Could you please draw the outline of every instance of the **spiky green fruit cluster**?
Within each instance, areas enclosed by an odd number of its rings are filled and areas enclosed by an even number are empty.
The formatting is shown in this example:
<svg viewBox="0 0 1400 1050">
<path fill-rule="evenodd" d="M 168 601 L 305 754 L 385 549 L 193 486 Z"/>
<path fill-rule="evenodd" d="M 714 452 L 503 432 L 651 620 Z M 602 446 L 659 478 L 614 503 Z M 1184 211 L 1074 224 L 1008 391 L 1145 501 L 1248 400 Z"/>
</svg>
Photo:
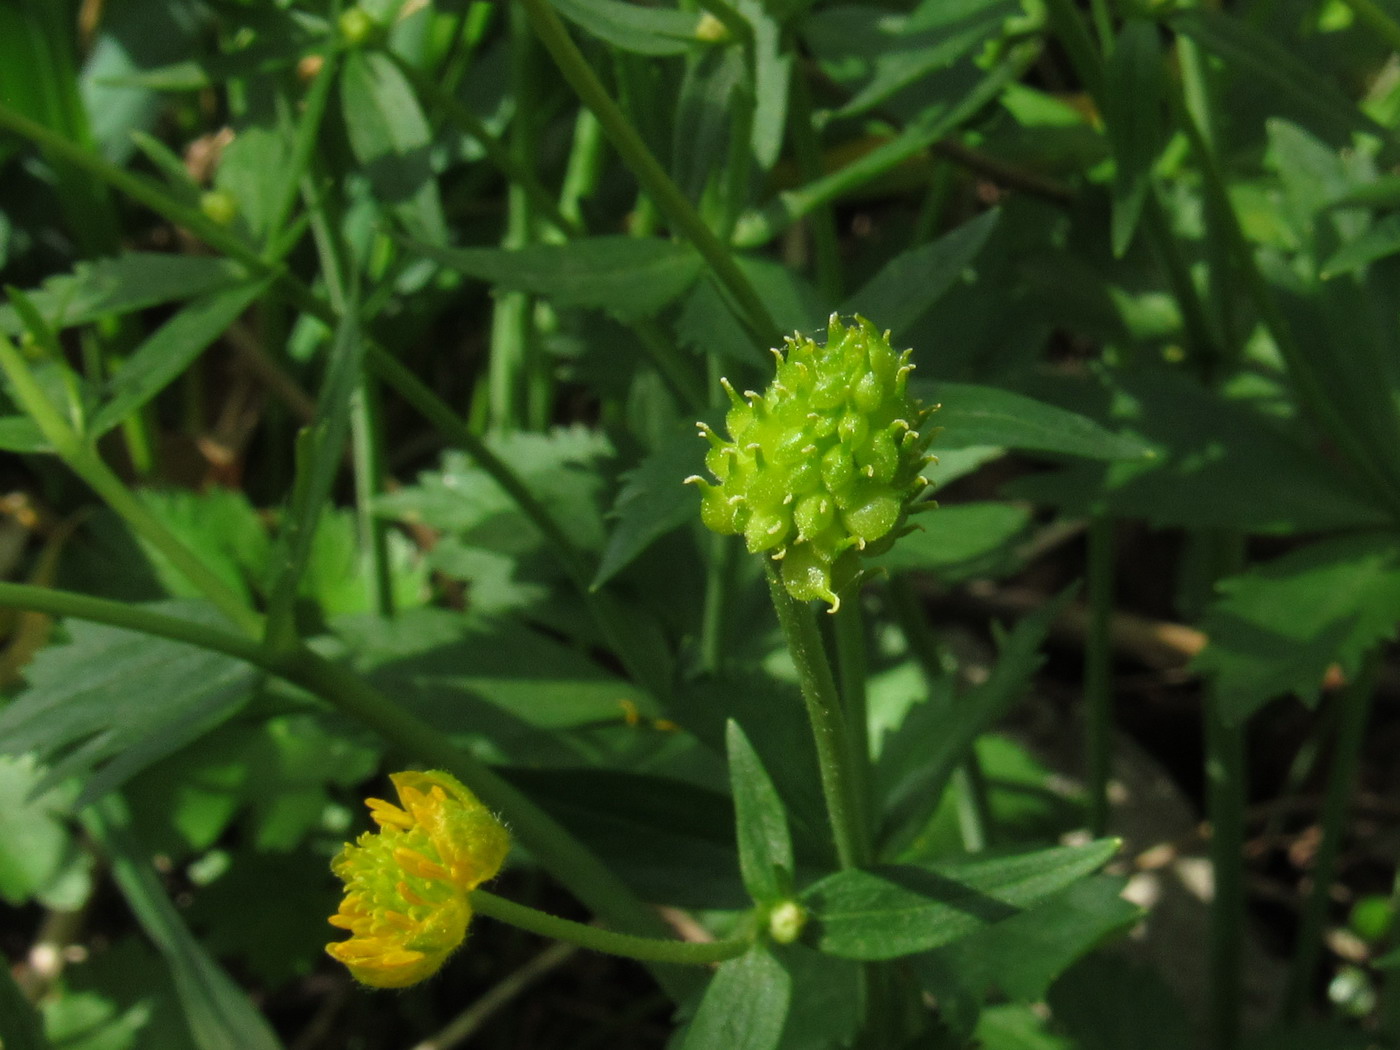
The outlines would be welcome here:
<svg viewBox="0 0 1400 1050">
<path fill-rule="evenodd" d="M 722 379 L 732 405 L 726 416 L 727 441 L 703 423 L 699 427 L 711 446 L 705 461 L 717 484 L 691 477 L 702 489 L 702 521 L 716 533 L 743 535 L 750 552 L 768 552 L 781 563 L 781 579 L 789 594 L 800 600 L 824 599 L 836 610 L 839 591 L 859 573 L 859 551 L 880 552 L 904 530 L 908 513 L 928 484 L 921 471 L 933 459 L 925 452 L 934 432 L 923 428 L 931 411 L 907 394 L 910 350 L 899 353 L 867 319 L 857 317 L 849 327 L 833 314 L 824 345 L 799 334 L 786 338 L 786 354 L 776 349 L 777 376 L 762 395 L 748 391 L 742 398 Z"/>
</svg>

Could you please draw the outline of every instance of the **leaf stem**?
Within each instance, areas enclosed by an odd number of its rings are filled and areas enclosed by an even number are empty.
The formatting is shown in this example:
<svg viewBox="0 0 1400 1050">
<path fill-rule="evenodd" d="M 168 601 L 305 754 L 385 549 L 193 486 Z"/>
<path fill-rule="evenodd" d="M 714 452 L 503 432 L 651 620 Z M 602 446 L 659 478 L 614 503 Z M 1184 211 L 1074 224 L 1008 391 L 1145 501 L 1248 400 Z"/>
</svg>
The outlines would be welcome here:
<svg viewBox="0 0 1400 1050">
<path fill-rule="evenodd" d="M 809 604 L 793 598 L 787 591 L 768 557 L 763 559 L 773 604 L 797 671 L 816 745 L 823 790 L 840 866 L 845 869 L 867 865 L 871 858 L 869 826 L 861 809 L 857 778 L 851 768 L 853 751 L 841 703 L 831 668 Z"/>
<path fill-rule="evenodd" d="M 669 930 L 596 855 L 522 793 L 478 759 L 456 746 L 443 732 L 403 708 L 348 669 L 330 661 L 302 645 L 290 650 L 278 649 L 232 632 L 191 622 L 127 604 L 36 586 L 0 582 L 0 606 L 84 619 L 183 642 L 238 658 L 302 687 L 375 732 L 417 760 L 453 773 L 488 805 L 506 818 L 513 832 L 547 870 L 594 912 L 620 927 L 640 934 L 664 936 Z M 678 971 L 655 970 L 656 979 L 674 995 L 684 994 L 692 983 Z"/>
<path fill-rule="evenodd" d="M 202 592 L 241 630 L 254 635 L 262 630 L 262 619 L 248 604 L 165 526 L 160 520 L 117 476 L 48 399 L 19 350 L 4 336 L 0 334 L 0 368 L 8 377 L 18 403 L 33 420 L 58 455 L 102 499 Z"/>
<path fill-rule="evenodd" d="M 720 941 L 694 942 L 627 935 L 564 919 L 500 897 L 482 889 L 471 893 L 471 905 L 476 912 L 540 935 L 587 949 L 647 962 L 700 965 L 712 964 L 741 955 L 753 944 L 753 931 L 744 936 Z"/>
<path fill-rule="evenodd" d="M 1088 536 L 1088 584 L 1089 622 L 1085 648 L 1084 688 L 1086 707 L 1086 740 L 1089 804 L 1089 827 L 1091 835 L 1098 839 L 1106 833 L 1109 817 L 1108 786 L 1111 768 L 1113 716 L 1112 672 L 1113 651 L 1110 627 L 1114 595 L 1114 521 L 1109 515 L 1099 514 L 1091 520 Z"/>
<path fill-rule="evenodd" d="M 689 239 L 739 305 L 741 315 L 755 342 L 765 347 L 777 344 L 781 334 L 770 312 L 726 246 L 705 223 L 699 213 L 671 179 L 593 71 L 547 0 L 521 0 L 532 28 L 580 99 L 597 117 L 603 129 L 621 157 L 675 229 Z"/>
<path fill-rule="evenodd" d="M 1209 993 L 1206 1024 L 1210 1050 L 1232 1050 L 1238 1044 L 1243 987 L 1241 966 L 1244 910 L 1243 857 L 1245 806 L 1245 726 L 1226 724 L 1219 711 L 1220 700 L 1213 691 L 1206 697 L 1205 726 L 1207 790 L 1207 809 L 1211 826 L 1210 852 L 1214 877 L 1214 895 L 1211 901 L 1208 953 Z"/>
<path fill-rule="evenodd" d="M 1302 1015 L 1308 1003 L 1312 980 L 1317 967 L 1327 915 L 1332 905 L 1332 893 L 1338 858 L 1344 834 L 1347 807 L 1355 785 L 1380 662 L 1378 651 L 1368 656 L 1363 668 L 1336 699 L 1340 714 L 1321 820 L 1322 838 L 1311 873 L 1312 887 L 1303 909 L 1297 943 L 1291 962 L 1282 1005 L 1282 1016 L 1285 1021 L 1294 1021 Z"/>
</svg>

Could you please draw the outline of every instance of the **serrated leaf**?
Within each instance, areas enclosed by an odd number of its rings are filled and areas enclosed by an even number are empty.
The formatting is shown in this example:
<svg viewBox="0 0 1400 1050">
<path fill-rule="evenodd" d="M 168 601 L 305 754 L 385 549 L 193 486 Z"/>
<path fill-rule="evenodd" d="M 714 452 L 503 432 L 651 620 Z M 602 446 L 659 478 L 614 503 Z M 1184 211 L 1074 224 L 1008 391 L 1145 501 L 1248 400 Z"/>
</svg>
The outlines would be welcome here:
<svg viewBox="0 0 1400 1050">
<path fill-rule="evenodd" d="M 627 3 L 620 0 L 550 0 L 553 7 L 563 16 L 594 36 L 626 52 L 645 55 L 662 56 L 683 54 L 700 42 L 697 31 L 702 17 L 699 11 L 682 11 L 674 8 Z"/>
<path fill-rule="evenodd" d="M 591 587 L 596 590 L 627 566 L 658 538 L 687 522 L 699 520 L 699 496 L 694 487 L 684 484 L 684 479 L 702 470 L 705 445 L 692 428 L 685 428 L 669 436 L 628 475 L 611 512 L 615 520 Z"/>
<path fill-rule="evenodd" d="M 792 844 L 784 806 L 760 759 L 737 722 L 731 719 L 727 724 L 727 746 L 731 787 L 734 799 L 738 839 L 740 869 L 746 888 L 756 901 L 766 903 L 779 901 L 790 894 L 794 867 Z"/>
<path fill-rule="evenodd" d="M 11 753 L 36 752 L 51 768 L 34 790 L 42 791 L 72 775 L 85 781 L 75 805 L 81 807 L 230 717 L 249 700 L 256 675 L 247 665 L 228 656 L 110 626 L 71 621 L 69 644 L 43 649 L 26 670 L 30 686 L 0 712 L 0 751 Z M 203 603 L 169 602 L 151 606 L 178 618 L 226 627 L 219 614 Z"/>
<path fill-rule="evenodd" d="M 1293 532 L 1378 525 L 1389 519 L 1385 511 L 1376 506 L 1323 456 L 1294 437 L 1285 426 L 1245 401 L 1231 399 L 1172 372 L 1144 371 L 1118 378 L 1113 413 L 1131 436 L 1156 452 L 1155 458 L 1108 465 L 1077 464 L 1061 471 L 1020 478 L 1003 488 L 1004 494 L 1059 505 L 1071 513 L 1088 513 L 1104 498 L 1116 514 L 1140 518 L 1161 526 L 1218 527 L 1264 532 Z"/>
<path fill-rule="evenodd" d="M 1316 702 L 1327 668 L 1337 662 L 1348 675 L 1356 671 L 1364 654 L 1379 642 L 1393 638 L 1400 623 L 1400 552 L 1392 532 L 1376 532 L 1321 540 L 1219 584 L 1222 596 L 1209 607 L 1201 625 L 1211 640 L 1192 665 L 1216 678 L 1216 696 L 1226 720 L 1239 723 L 1276 696 L 1293 691 L 1309 702 Z"/>
<path fill-rule="evenodd" d="M 45 773 L 30 755 L 12 756 L 0 756 L 0 898 L 15 906 L 22 905 L 42 892 L 70 858 L 74 848 L 72 838 L 63 820 L 72 793 L 35 792 Z"/>
<path fill-rule="evenodd" d="M 425 244 L 414 248 L 446 267 L 492 283 L 506 290 L 531 292 L 548 298 L 560 305 L 605 309 L 623 318 L 650 317 L 681 295 L 699 277 L 703 264 L 699 254 L 684 244 L 652 238 L 604 236 L 579 239 L 564 245 L 536 244 L 513 250 L 480 248 L 437 249 Z"/>
<path fill-rule="evenodd" d="M 1063 454 L 1099 460 L 1140 460 L 1150 455 L 1149 447 L 1132 438 L 1113 433 L 1086 417 L 1007 390 L 970 384 L 944 382 L 928 383 L 915 379 L 910 387 L 926 401 L 942 404 L 932 421 L 941 430 L 935 442 L 941 447 L 956 448 L 986 445 Z"/>
<path fill-rule="evenodd" d="M 197 1050 L 281 1050 L 282 1045 L 272 1028 L 218 963 L 200 946 L 163 890 L 153 868 L 132 837 L 128 815 L 119 800 L 112 796 L 101 801 L 87 816 L 85 823 L 107 852 L 115 880 L 144 931 L 156 945 L 170 969 Z"/>
<path fill-rule="evenodd" d="M 1104 116 L 1115 162 L 1112 201 L 1111 229 L 1113 254 L 1117 259 L 1126 254 L 1148 193 L 1152 168 L 1163 141 L 1161 108 L 1164 82 L 1158 24 L 1143 18 L 1130 18 L 1125 24 L 1105 66 Z"/>
<path fill-rule="evenodd" d="M 790 1004 L 792 989 L 791 977 L 778 959 L 763 945 L 755 944 L 747 953 L 721 964 L 706 990 L 695 1018 L 690 1022 L 682 1050 L 774 1050 L 780 1040 Z"/>
<path fill-rule="evenodd" d="M 879 328 L 888 329 L 897 339 L 953 286 L 984 245 L 999 221 L 1000 211 L 993 209 L 962 225 L 930 243 L 895 256 L 859 291 L 849 298 L 841 309 L 842 313 L 863 315 Z"/>
<path fill-rule="evenodd" d="M 1103 866 L 1119 848 L 1118 841 L 1105 839 L 1084 846 L 1052 848 L 1009 857 L 929 867 L 896 866 L 838 872 L 818 882 L 802 895 L 812 913 L 818 949 L 836 956 L 871 961 L 897 958 L 935 948 L 1015 916 Z"/>
<path fill-rule="evenodd" d="M 446 222 L 429 153 L 432 142 L 431 129 L 419 102 L 403 73 L 385 53 L 353 49 L 346 57 L 341 73 L 341 100 L 351 149 L 374 188 L 376 200 L 390 207 L 412 236 L 436 246 L 447 242 Z"/>
<path fill-rule="evenodd" d="M 124 314 L 163 303 L 200 296 L 245 283 L 247 278 L 241 266 L 226 259 L 202 256 L 128 252 L 116 257 L 77 265 L 73 273 L 50 277 L 40 288 L 27 294 L 29 299 L 51 327 L 60 329 L 90 322 L 104 316 Z M 23 323 L 11 305 L 0 305 L 0 333 L 16 336 L 24 331 Z"/>
</svg>

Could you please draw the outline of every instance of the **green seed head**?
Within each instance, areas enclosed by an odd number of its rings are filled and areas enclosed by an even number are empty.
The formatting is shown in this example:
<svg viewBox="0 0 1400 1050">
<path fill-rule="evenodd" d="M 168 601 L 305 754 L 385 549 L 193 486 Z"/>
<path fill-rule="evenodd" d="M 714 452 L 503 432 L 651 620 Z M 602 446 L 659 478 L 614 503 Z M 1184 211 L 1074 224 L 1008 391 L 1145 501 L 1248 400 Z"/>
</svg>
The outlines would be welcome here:
<svg viewBox="0 0 1400 1050">
<path fill-rule="evenodd" d="M 824 346 L 798 334 L 786 339 L 786 353 L 775 350 L 776 376 L 765 392 L 739 395 L 724 381 L 732 405 L 726 417 L 727 441 L 700 423 L 710 448 L 705 461 L 717 483 L 691 478 L 702 488 L 702 520 L 714 532 L 743 535 L 750 552 L 767 552 L 782 563 L 781 577 L 790 595 L 800 600 L 822 599 L 838 608 L 838 591 L 858 575 L 860 552 L 880 553 L 903 531 L 910 508 L 928 484 L 921 472 L 932 459 L 926 452 L 933 430 L 924 427 L 930 412 L 907 394 L 910 351 L 896 352 L 882 333 L 860 316 L 849 327 L 833 314 Z"/>
</svg>

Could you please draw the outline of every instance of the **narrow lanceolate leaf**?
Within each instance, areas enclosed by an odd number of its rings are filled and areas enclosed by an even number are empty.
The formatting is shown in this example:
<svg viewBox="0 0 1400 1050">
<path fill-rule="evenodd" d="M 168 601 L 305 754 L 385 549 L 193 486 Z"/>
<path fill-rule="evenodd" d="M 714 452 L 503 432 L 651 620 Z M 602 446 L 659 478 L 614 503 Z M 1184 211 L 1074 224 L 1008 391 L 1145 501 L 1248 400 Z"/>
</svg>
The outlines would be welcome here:
<svg viewBox="0 0 1400 1050">
<path fill-rule="evenodd" d="M 531 245 L 517 250 L 499 249 L 435 249 L 426 245 L 413 245 L 414 249 L 452 269 L 487 281 L 507 290 L 529 292 L 550 298 L 559 305 L 591 307 L 606 310 L 625 318 L 652 316 L 679 296 L 700 276 L 702 261 L 692 248 L 674 242 L 621 236 L 603 236 L 577 240 L 565 245 Z"/>
<path fill-rule="evenodd" d="M 701 19 L 700 11 L 683 11 L 662 6 L 647 6 L 615 0 L 550 0 L 560 14 L 594 36 L 627 52 L 654 56 L 677 55 L 684 53 L 700 42 L 698 31 Z"/>
<path fill-rule="evenodd" d="M 105 799 L 86 814 L 86 827 L 107 854 L 115 881 L 147 936 L 153 941 L 168 965 L 193 1041 L 196 1050 L 281 1050 L 282 1044 L 266 1020 L 223 969 L 198 943 L 163 889 L 149 860 L 133 837 L 125 805 L 114 796 Z"/>
<path fill-rule="evenodd" d="M 842 306 L 842 314 L 859 314 L 873 319 L 897 337 L 912 325 L 950 289 L 977 255 L 996 226 L 1000 216 L 999 210 L 991 210 L 930 243 L 895 256 L 859 291 Z"/>
<path fill-rule="evenodd" d="M 979 385 L 945 382 L 926 384 L 916 379 L 910 384 L 923 399 L 941 403 L 935 421 L 941 429 L 937 444 L 940 449 L 989 446 L 1058 453 L 1099 460 L 1141 459 L 1151 455 L 1149 447 L 1139 441 L 1110 432 L 1089 418 L 1009 391 Z"/>
<path fill-rule="evenodd" d="M 1125 25 L 1106 68 L 1105 119 L 1115 162 L 1112 202 L 1112 246 L 1115 257 L 1122 257 L 1131 241 L 1149 188 L 1152 167 L 1163 140 L 1161 105 L 1163 90 L 1162 62 L 1157 23 L 1144 19 L 1130 19 Z"/>
<path fill-rule="evenodd" d="M 744 955 L 723 963 L 710 982 L 683 1044 L 683 1050 L 772 1050 L 779 1045 L 791 998 L 791 977 L 781 963 L 763 945 L 756 945 Z"/>
<path fill-rule="evenodd" d="M 1204 9 L 1180 10 L 1168 20 L 1171 28 L 1192 38 L 1223 61 L 1227 69 L 1244 78 L 1268 87 L 1278 98 L 1308 116 L 1313 130 L 1339 134 L 1347 130 L 1383 131 L 1383 127 L 1365 115 L 1338 87 L 1336 83 L 1313 68 L 1293 48 L 1243 19 Z"/>
<path fill-rule="evenodd" d="M 196 297 L 242 283 L 247 279 L 240 265 L 224 259 L 197 256 L 131 252 L 118 257 L 80 263 L 71 274 L 61 274 L 47 279 L 42 286 L 29 292 L 27 298 L 50 326 L 57 329 L 88 323 L 101 317 L 124 314 L 162 303 Z M 12 305 L 0 304 L 0 333 L 16 337 L 27 328 Z"/>
<path fill-rule="evenodd" d="M 166 322 L 128 357 L 108 382 L 111 399 L 95 413 L 89 428 L 92 436 L 98 436 L 121 423 L 128 415 L 148 402 L 177 377 L 252 304 L 270 282 L 261 281 L 204 297 L 188 305 Z"/>
<path fill-rule="evenodd" d="M 431 129 L 408 80 L 388 56 L 373 52 L 354 51 L 347 57 L 342 73 L 342 105 L 351 148 L 375 190 L 376 198 L 388 205 L 413 236 L 432 244 L 446 243 L 446 223 L 429 154 Z"/>
<path fill-rule="evenodd" d="M 937 867 L 900 866 L 838 872 L 809 888 L 803 899 L 812 912 L 819 950 L 838 956 L 863 960 L 890 959 L 929 950 L 1016 915 L 1101 867 L 1120 848 L 1117 840 L 1104 839 L 1084 846 L 1055 848 L 1004 858 Z"/>
<path fill-rule="evenodd" d="M 735 806 L 740 868 L 745 887 L 755 900 L 762 902 L 778 901 L 790 895 L 793 854 L 791 838 L 783 804 L 757 753 L 749 742 L 739 724 L 731 719 L 727 724 L 727 743 L 730 777 Z"/>
</svg>

